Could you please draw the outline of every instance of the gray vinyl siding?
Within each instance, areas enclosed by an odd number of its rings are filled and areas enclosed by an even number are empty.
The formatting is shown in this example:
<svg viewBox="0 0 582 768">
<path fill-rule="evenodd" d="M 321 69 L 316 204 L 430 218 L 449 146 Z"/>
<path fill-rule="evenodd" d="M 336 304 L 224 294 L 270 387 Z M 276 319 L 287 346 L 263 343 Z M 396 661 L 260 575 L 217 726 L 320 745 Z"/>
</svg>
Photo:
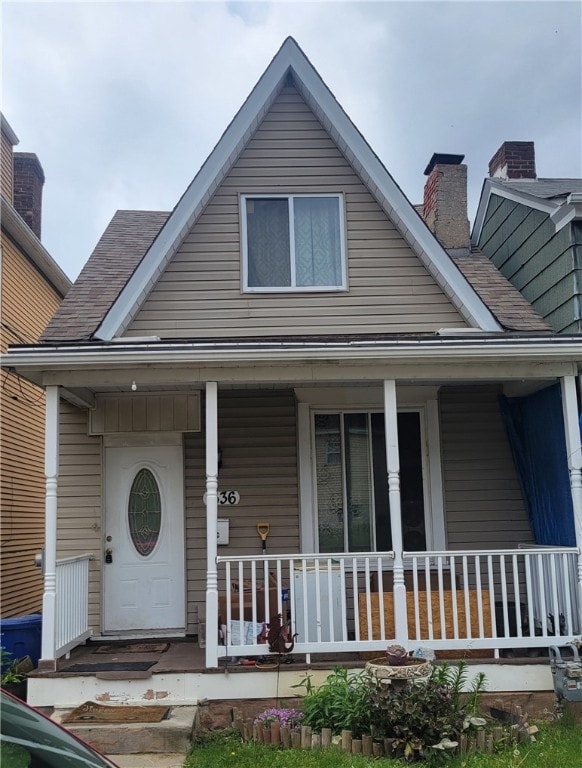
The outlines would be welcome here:
<svg viewBox="0 0 582 768">
<path fill-rule="evenodd" d="M 62 402 L 60 412 L 61 425 L 60 434 L 60 463 L 58 483 L 58 513 L 57 558 L 63 558 L 91 552 L 95 557 L 90 563 L 89 602 L 89 624 L 95 633 L 99 633 L 101 628 L 101 568 L 103 544 L 102 517 L 102 438 L 88 435 L 88 412 Z"/>
<path fill-rule="evenodd" d="M 580 255 L 582 239 L 576 225 L 568 225 L 556 232 L 555 227 L 548 214 L 493 194 L 490 199 L 478 246 L 556 331 L 569 333 L 582 332 L 582 317 L 580 304 L 582 261 Z"/>
<path fill-rule="evenodd" d="M 271 527 L 267 545 L 268 553 L 299 552 L 299 534 L 296 411 L 294 394 L 290 391 L 248 391 L 220 393 L 218 404 L 219 445 L 222 451 L 223 463 L 219 473 L 219 490 L 238 490 L 241 500 L 237 506 L 219 506 L 218 517 L 230 519 L 230 545 L 218 547 L 218 555 L 261 554 L 261 543 L 256 530 L 256 522 L 269 522 Z M 197 632 L 198 606 L 204 606 L 206 583 L 206 514 L 203 498 L 205 491 L 205 434 L 190 434 L 185 436 L 187 584 L 187 599 L 188 633 Z"/>
<path fill-rule="evenodd" d="M 498 398 L 501 391 L 497 386 L 484 386 L 443 387 L 440 394 L 441 436 L 447 543 L 449 549 L 513 548 L 522 543 L 534 543 L 510 449 L 499 409 Z"/>
<path fill-rule="evenodd" d="M 158 335 L 162 337 L 238 337 L 252 335 L 273 335 L 400 332 L 430 332 L 442 327 L 466 327 L 465 322 L 375 200 L 294 87 L 283 90 L 162 275 L 127 331 L 127 335 Z M 347 236 L 348 291 L 340 292 L 278 292 L 257 294 L 241 292 L 241 241 L 239 221 L 239 197 L 245 193 L 344 193 Z"/>
</svg>

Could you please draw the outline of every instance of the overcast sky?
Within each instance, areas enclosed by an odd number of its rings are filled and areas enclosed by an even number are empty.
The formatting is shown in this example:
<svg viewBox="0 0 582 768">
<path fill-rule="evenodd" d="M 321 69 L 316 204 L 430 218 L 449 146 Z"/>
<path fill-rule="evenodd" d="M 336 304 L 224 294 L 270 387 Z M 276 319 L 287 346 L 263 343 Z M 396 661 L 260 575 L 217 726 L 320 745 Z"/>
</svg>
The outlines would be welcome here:
<svg viewBox="0 0 582 768">
<path fill-rule="evenodd" d="M 433 152 L 464 153 L 469 169 L 469 213 L 472 220 L 489 159 L 504 140 L 535 140 L 538 177 L 578 177 L 582 175 L 581 2 L 331 2 L 84 2 L 3 2 L 2 6 L 2 110 L 20 140 L 17 150 L 37 153 L 45 172 L 42 243 L 70 277 L 75 278 L 116 209 L 171 210 L 286 37 L 292 35 L 413 204 L 422 201 L 423 170 Z"/>
</svg>

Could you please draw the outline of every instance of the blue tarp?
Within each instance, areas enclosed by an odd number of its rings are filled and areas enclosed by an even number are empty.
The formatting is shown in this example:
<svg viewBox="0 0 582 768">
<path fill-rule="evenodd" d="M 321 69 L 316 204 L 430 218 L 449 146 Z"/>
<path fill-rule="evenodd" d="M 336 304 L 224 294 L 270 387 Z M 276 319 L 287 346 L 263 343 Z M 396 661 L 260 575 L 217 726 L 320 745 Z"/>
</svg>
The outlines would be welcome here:
<svg viewBox="0 0 582 768">
<path fill-rule="evenodd" d="M 576 545 L 572 500 L 567 459 L 560 385 L 555 385 L 524 397 L 500 397 L 500 405 L 529 518 L 536 543 L 541 545 L 572 546 Z"/>
</svg>

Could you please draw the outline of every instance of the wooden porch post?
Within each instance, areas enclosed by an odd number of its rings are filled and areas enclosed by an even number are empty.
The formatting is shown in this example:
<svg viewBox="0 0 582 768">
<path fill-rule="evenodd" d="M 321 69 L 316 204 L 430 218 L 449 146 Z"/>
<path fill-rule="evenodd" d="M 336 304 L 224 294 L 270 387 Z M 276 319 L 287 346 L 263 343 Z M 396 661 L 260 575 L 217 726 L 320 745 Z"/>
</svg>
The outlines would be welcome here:
<svg viewBox="0 0 582 768">
<path fill-rule="evenodd" d="M 218 598 L 217 555 L 218 471 L 217 382 L 206 382 L 206 508 L 207 518 L 207 573 L 206 596 L 206 668 L 214 668 L 218 666 Z"/>
<path fill-rule="evenodd" d="M 578 562 L 578 594 L 579 608 L 582 614 L 582 451 L 580 435 L 578 408 L 576 394 L 576 381 L 574 375 L 561 377 L 562 399 L 567 456 L 573 505 L 576 545 L 579 549 Z"/>
<path fill-rule="evenodd" d="M 45 444 L 45 539 L 44 566 L 44 584 L 42 626 L 41 665 L 46 669 L 56 667 L 56 559 L 57 537 L 57 489 L 59 469 L 59 406 L 60 402 L 58 386 L 47 386 L 46 391 Z"/>
<path fill-rule="evenodd" d="M 402 552 L 403 548 L 401 513 L 400 478 L 400 471 L 398 441 L 396 389 L 394 380 L 385 380 L 384 385 L 384 406 L 387 462 L 391 533 L 392 537 L 392 548 L 394 552 L 393 584 L 395 619 L 395 633 L 397 642 L 406 645 L 408 638 L 406 592 Z"/>
</svg>

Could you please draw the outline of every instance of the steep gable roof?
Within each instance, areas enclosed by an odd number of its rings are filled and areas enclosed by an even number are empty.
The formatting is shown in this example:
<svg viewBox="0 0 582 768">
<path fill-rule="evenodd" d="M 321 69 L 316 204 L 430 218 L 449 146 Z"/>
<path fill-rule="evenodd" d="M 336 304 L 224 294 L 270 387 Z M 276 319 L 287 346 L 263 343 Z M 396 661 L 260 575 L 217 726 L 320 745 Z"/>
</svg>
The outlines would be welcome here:
<svg viewBox="0 0 582 768">
<path fill-rule="evenodd" d="M 498 323 L 434 237 L 383 165 L 349 118 L 294 40 L 288 37 L 178 203 L 159 234 L 112 304 L 95 334 L 98 339 L 109 340 L 123 333 L 143 301 L 267 112 L 289 74 L 303 97 L 363 181 L 444 292 L 469 323 L 485 330 L 500 331 Z"/>
<path fill-rule="evenodd" d="M 76 341 L 90 339 L 122 287 L 136 268 L 170 215 L 166 212 L 118 211 L 111 221 L 82 272 L 43 334 L 42 342 Z M 454 263 L 502 327 L 511 332 L 549 332 L 550 327 L 483 253 L 474 248 L 469 255 L 452 254 Z"/>
</svg>

